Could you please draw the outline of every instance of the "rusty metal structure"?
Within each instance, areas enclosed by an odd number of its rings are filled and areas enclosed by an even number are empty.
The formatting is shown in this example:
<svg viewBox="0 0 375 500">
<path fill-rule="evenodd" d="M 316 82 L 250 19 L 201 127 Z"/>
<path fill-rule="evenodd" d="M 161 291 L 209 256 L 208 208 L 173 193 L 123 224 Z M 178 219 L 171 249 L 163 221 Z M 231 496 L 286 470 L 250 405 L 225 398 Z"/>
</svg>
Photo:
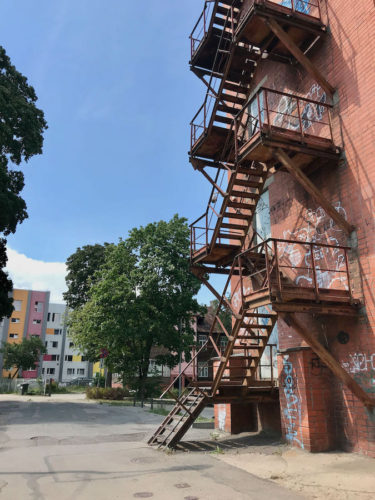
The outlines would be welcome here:
<svg viewBox="0 0 375 500">
<path fill-rule="evenodd" d="M 193 366 L 193 375 L 185 392 L 176 401 L 176 405 L 149 440 L 149 445 L 173 447 L 177 444 L 206 405 L 210 403 L 229 403 L 235 401 L 275 401 L 278 397 L 277 376 L 274 372 L 272 356 L 273 347 L 268 340 L 279 317 L 296 331 L 330 369 L 368 407 L 373 407 L 375 402 L 341 366 L 330 353 L 303 325 L 296 313 L 356 316 L 360 300 L 352 291 L 350 271 L 351 247 L 270 238 L 264 241 L 254 228 L 253 222 L 258 202 L 268 178 L 280 169 L 289 172 L 349 236 L 353 228 L 317 189 L 308 177 L 313 170 L 337 165 L 341 149 L 334 144 L 331 115 L 331 100 L 334 89 L 309 59 L 309 51 L 328 31 L 321 19 L 320 0 L 208 0 L 190 36 L 191 48 L 190 68 L 205 85 L 206 93 L 204 101 L 191 122 L 190 160 L 193 167 L 203 174 L 212 187 L 206 210 L 191 226 L 191 270 L 220 301 L 211 332 L 219 325 L 229 340 L 224 350 L 217 345 L 212 334 L 190 362 Z M 298 64 L 326 91 L 327 103 L 253 84 L 254 73 L 265 58 L 288 64 Z M 211 350 L 212 380 L 200 380 L 196 359 L 202 349 Z M 325 289 L 319 285 L 318 275 L 325 271 L 337 274 L 334 286 Z M 297 267 L 286 250 L 290 244 L 297 245 L 304 258 L 302 266 Z M 232 331 L 228 332 L 220 319 L 220 312 L 224 307 L 231 312 L 233 319 Z M 228 276 L 224 288 L 220 292 L 211 285 L 209 277 L 214 274 Z M 262 376 L 262 356 L 270 348 L 271 368 Z M 317 109 L 319 121 L 307 112 L 310 105 Z M 340 253 L 342 266 L 338 267 L 333 256 Z M 308 282 L 297 279 L 307 271 L 309 275 Z M 315 259 L 317 253 L 324 257 L 324 266 Z"/>
</svg>

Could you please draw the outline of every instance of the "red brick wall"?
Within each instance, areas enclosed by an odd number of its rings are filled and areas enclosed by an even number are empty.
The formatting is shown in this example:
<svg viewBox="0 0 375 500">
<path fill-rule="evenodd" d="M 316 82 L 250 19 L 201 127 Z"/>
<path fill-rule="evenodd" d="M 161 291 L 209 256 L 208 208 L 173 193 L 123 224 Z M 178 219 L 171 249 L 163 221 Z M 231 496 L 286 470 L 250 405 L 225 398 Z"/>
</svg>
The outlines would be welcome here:
<svg viewBox="0 0 375 500">
<path fill-rule="evenodd" d="M 375 130 L 374 126 L 375 104 L 374 82 L 375 70 L 374 4 L 372 0 L 362 0 L 354 4 L 340 0 L 322 0 L 323 16 L 329 26 L 329 34 L 324 42 L 318 44 L 308 56 L 337 90 L 333 115 L 333 132 L 335 144 L 343 148 L 343 160 L 338 167 L 325 166 L 309 177 L 319 189 L 356 228 L 356 233 L 349 242 L 355 249 L 351 265 L 355 293 L 363 299 L 364 306 L 358 319 L 301 315 L 300 319 L 310 327 L 340 363 L 368 393 L 375 395 L 375 221 L 374 217 L 375 191 Z M 313 451 L 319 451 L 339 447 L 375 456 L 375 412 L 371 413 L 320 362 L 310 350 L 285 352 L 279 356 L 279 363 L 282 424 L 284 435 L 291 444 Z M 276 174 L 269 188 L 272 229 L 272 236 L 340 244 L 348 244 L 346 236 L 303 189 L 286 173 L 281 172 Z M 266 77 L 265 86 L 314 98 L 321 97 L 322 91 L 300 65 L 288 66 L 265 60 L 259 65 L 253 87 Z M 303 346 L 302 339 L 279 320 L 280 351 Z M 344 345 L 339 343 L 337 336 L 341 329 L 349 334 L 349 342 Z"/>
<path fill-rule="evenodd" d="M 359 296 L 363 295 L 365 308 L 358 319 L 331 317 L 312 318 L 305 315 L 300 316 L 315 332 L 335 357 L 368 393 L 375 395 L 375 305 L 374 301 L 375 251 L 374 193 L 375 177 L 375 132 L 374 128 L 375 96 L 373 92 L 375 73 L 374 5 L 371 0 L 357 2 L 354 9 L 351 3 L 337 0 L 322 3 L 329 21 L 330 35 L 325 42 L 316 48 L 311 59 L 338 91 L 338 100 L 334 109 L 333 131 L 336 144 L 344 148 L 346 161 L 336 168 L 324 167 L 310 178 L 322 192 L 357 228 L 359 267 L 361 280 L 354 276 L 355 291 Z M 375 456 L 375 413 L 370 413 L 319 361 L 311 351 L 302 350 L 281 355 L 279 361 L 282 420 L 284 435 L 294 444 L 315 451 L 339 447 Z M 273 237 L 306 238 L 317 241 L 330 240 L 343 244 L 347 242 L 345 235 L 324 213 L 299 185 L 285 173 L 278 173 L 269 189 Z M 291 68 L 267 61 L 258 72 L 258 82 L 267 74 L 266 86 L 283 90 L 306 92 L 314 83 L 301 67 Z M 302 345 L 301 338 L 279 320 L 280 350 Z M 341 329 L 349 334 L 349 342 L 343 345 L 338 342 L 337 335 Z M 294 412 L 299 416 L 295 419 L 290 419 Z M 284 370 L 290 370 L 289 379 Z"/>
</svg>

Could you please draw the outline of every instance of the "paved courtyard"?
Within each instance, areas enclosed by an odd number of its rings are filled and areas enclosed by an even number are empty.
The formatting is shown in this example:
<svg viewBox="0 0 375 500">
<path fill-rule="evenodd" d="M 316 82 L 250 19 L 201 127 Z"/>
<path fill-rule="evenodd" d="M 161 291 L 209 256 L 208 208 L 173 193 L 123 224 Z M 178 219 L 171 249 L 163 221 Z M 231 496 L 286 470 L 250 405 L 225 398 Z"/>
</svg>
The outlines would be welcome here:
<svg viewBox="0 0 375 500">
<path fill-rule="evenodd" d="M 57 395 L 50 398 L 0 395 L 0 500 L 123 499 L 144 498 L 182 500 L 302 499 L 337 500 L 373 500 L 375 496 L 375 460 L 354 454 L 338 453 L 309 454 L 282 444 L 273 438 L 249 433 L 236 436 L 221 436 L 218 441 L 212 439 L 210 430 L 190 429 L 177 452 L 163 452 L 147 446 L 147 439 L 163 418 L 142 408 L 102 405 L 84 400 L 84 395 Z M 207 408 L 207 417 L 213 411 Z"/>
<path fill-rule="evenodd" d="M 86 402 L 79 396 L 56 396 L 49 399 L 13 396 L 0 396 L 0 500 L 121 499 L 145 498 L 182 500 L 209 499 L 221 500 L 262 499 L 296 499 L 302 497 L 268 480 L 259 478 L 237 467 L 218 460 L 215 452 L 218 444 L 209 441 L 210 431 L 192 429 L 186 437 L 188 451 L 165 453 L 146 446 L 147 438 L 163 418 L 141 408 L 109 406 Z M 202 451 L 192 440 L 208 439 Z"/>
</svg>

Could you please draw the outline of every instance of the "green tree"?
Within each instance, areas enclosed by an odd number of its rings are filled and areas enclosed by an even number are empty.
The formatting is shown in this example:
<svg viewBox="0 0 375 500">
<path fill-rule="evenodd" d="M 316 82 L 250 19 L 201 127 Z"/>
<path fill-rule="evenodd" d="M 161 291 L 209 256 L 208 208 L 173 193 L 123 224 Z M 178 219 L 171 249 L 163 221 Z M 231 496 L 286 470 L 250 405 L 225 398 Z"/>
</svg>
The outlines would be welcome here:
<svg viewBox="0 0 375 500">
<path fill-rule="evenodd" d="M 63 295 L 68 306 L 72 309 L 77 309 L 85 304 L 89 297 L 89 291 L 95 279 L 95 274 L 103 264 L 105 259 L 105 251 L 109 244 L 105 243 L 103 244 L 87 245 L 77 249 L 73 254 L 69 256 L 66 262 L 68 272 L 65 279 L 67 284 L 68 290 Z"/>
<path fill-rule="evenodd" d="M 35 365 L 39 360 L 41 355 L 47 352 L 44 344 L 39 337 L 31 337 L 29 338 L 23 338 L 22 343 L 4 343 L 0 351 L 3 355 L 3 365 L 4 369 L 9 370 L 16 368 L 16 370 L 12 378 L 15 378 L 18 374 L 20 370 L 25 370 L 34 369 Z"/>
<path fill-rule="evenodd" d="M 128 239 L 106 249 L 104 264 L 95 276 L 95 281 L 88 292 L 89 298 L 85 305 L 73 312 L 70 321 L 70 331 L 76 345 L 83 349 L 91 359 L 98 358 L 101 349 L 105 348 L 109 353 L 106 363 L 110 370 L 123 373 L 125 382 L 136 381 L 140 396 L 144 395 L 152 346 L 162 346 L 168 349 L 168 353 L 157 357 L 159 362 L 171 366 L 177 364 L 180 352 L 185 352 L 188 359 L 193 341 L 193 332 L 191 326 L 191 315 L 201 309 L 194 297 L 200 288 L 200 282 L 191 273 L 189 267 L 189 230 L 186 220 L 175 215 L 169 222 L 161 221 L 130 231 Z"/>
<path fill-rule="evenodd" d="M 28 84 L 27 80 L 12 64 L 3 47 L 0 46 L 0 232 L 5 236 L 15 232 L 16 226 L 28 217 L 25 202 L 20 194 L 24 186 L 24 176 L 22 172 L 13 169 L 13 165 L 19 165 L 23 161 L 27 161 L 33 156 L 42 153 L 43 139 L 43 134 L 47 127 L 43 112 L 36 107 L 37 96 L 33 87 Z M 0 318 L 11 315 L 13 309 L 12 304 L 12 299 L 8 298 L 8 292 L 12 290 L 12 283 L 7 274 L 3 269 L 6 264 L 6 239 L 0 238 Z"/>
</svg>

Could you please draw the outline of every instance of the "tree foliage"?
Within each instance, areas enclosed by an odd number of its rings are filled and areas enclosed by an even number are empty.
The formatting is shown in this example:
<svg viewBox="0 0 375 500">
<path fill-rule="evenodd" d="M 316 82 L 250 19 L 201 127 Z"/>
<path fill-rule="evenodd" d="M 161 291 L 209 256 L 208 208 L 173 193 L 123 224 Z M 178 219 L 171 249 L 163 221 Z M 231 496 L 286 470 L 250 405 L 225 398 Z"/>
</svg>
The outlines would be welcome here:
<svg viewBox="0 0 375 500">
<path fill-rule="evenodd" d="M 39 337 L 32 337 L 23 339 L 21 343 L 4 343 L 2 348 L 0 350 L 3 354 L 3 365 L 4 369 L 9 370 L 16 368 L 13 378 L 15 378 L 20 370 L 27 370 L 35 368 L 35 363 L 38 362 L 41 355 L 47 352 L 44 344 Z"/>
<path fill-rule="evenodd" d="M 89 298 L 89 291 L 95 280 L 95 274 L 103 264 L 105 260 L 105 251 L 109 244 L 104 242 L 104 245 L 97 244 L 93 245 L 86 245 L 81 248 L 77 248 L 76 252 L 69 256 L 66 263 L 68 272 L 66 276 L 66 281 L 68 289 L 63 295 L 68 306 L 72 309 L 77 309 L 85 304 Z"/>
<path fill-rule="evenodd" d="M 43 112 L 36 107 L 37 96 L 33 87 L 29 85 L 27 80 L 12 64 L 3 47 L 0 46 L 0 232 L 5 236 L 15 232 L 17 225 L 27 218 L 26 204 L 20 194 L 24 186 L 24 176 L 22 172 L 11 169 L 12 165 L 19 165 L 23 161 L 28 161 L 32 156 L 42 153 L 43 139 L 43 134 L 47 126 Z M 0 242 L 0 318 L 11 315 L 12 309 L 12 300 L 8 298 L 8 293 L 12 288 L 12 284 L 7 275 L 3 270 L 7 261 L 5 248 L 6 240 L 2 238 Z"/>
<path fill-rule="evenodd" d="M 88 293 L 89 299 L 83 306 L 73 312 L 70 322 L 70 332 L 76 345 L 83 349 L 92 360 L 99 358 L 100 349 L 105 348 L 109 353 L 106 363 L 110 370 L 123 374 L 126 382 L 137 376 L 139 392 L 142 396 L 149 367 L 150 354 L 152 346 L 161 346 L 167 348 L 169 353 L 157 357 L 159 362 L 173 367 L 178 361 L 178 352 L 185 352 L 188 359 L 193 341 L 193 332 L 191 326 L 191 315 L 201 309 L 194 298 L 201 284 L 189 271 L 189 230 L 185 219 L 175 216 L 168 222 L 162 221 L 131 230 L 128 239 L 106 248 L 104 264 L 95 275 L 95 280 Z"/>
</svg>

